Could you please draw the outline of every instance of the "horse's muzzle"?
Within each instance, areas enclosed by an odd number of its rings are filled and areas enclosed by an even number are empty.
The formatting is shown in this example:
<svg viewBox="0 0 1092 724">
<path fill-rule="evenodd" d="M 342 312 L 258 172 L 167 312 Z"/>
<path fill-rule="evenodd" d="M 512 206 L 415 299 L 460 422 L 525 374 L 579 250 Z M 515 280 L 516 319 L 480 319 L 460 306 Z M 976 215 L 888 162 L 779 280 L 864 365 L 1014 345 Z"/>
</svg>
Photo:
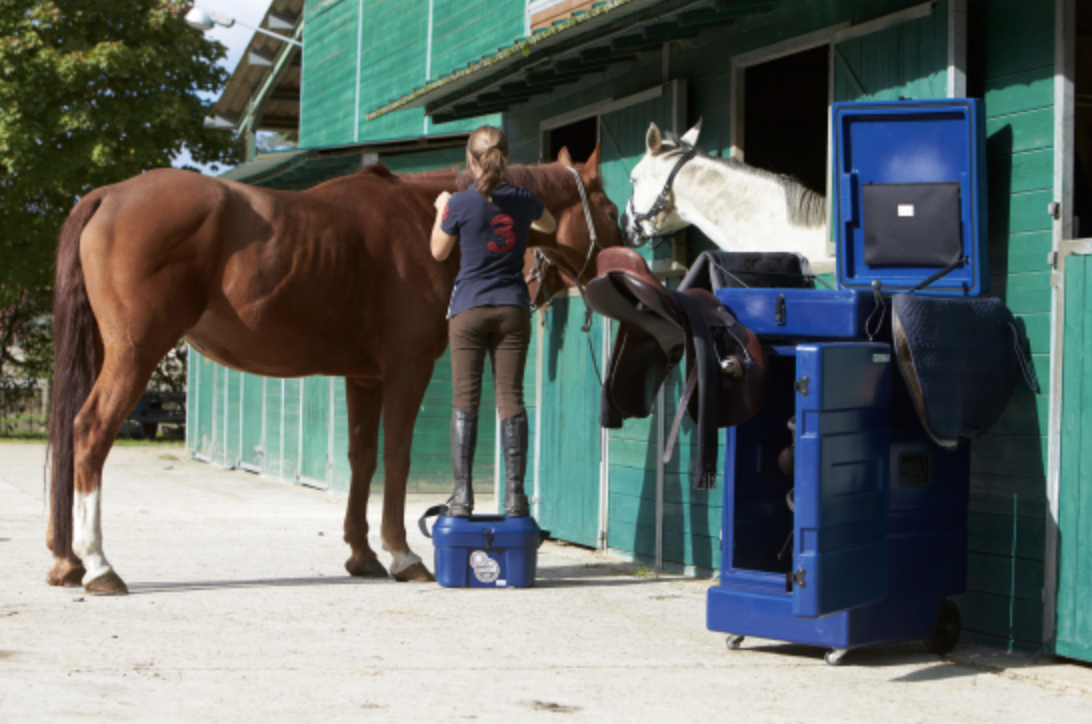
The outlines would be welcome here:
<svg viewBox="0 0 1092 724">
<path fill-rule="evenodd" d="M 638 224 L 635 223 L 627 205 L 627 207 L 621 219 L 621 227 L 624 245 L 631 248 L 638 248 L 643 246 L 648 242 L 648 237 L 644 235 Z"/>
</svg>

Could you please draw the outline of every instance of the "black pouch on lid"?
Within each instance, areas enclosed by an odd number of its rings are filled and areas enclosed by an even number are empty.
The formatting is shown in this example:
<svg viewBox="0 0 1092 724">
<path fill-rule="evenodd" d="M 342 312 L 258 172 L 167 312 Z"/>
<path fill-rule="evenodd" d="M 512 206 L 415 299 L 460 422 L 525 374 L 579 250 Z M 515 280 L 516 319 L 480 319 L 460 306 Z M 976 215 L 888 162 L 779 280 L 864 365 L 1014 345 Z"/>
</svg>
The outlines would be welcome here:
<svg viewBox="0 0 1092 724">
<path fill-rule="evenodd" d="M 863 190 L 864 264 L 872 266 L 945 267 L 961 258 L 962 248 L 960 184 L 955 182 L 945 183 L 884 184 L 864 184 Z"/>
</svg>

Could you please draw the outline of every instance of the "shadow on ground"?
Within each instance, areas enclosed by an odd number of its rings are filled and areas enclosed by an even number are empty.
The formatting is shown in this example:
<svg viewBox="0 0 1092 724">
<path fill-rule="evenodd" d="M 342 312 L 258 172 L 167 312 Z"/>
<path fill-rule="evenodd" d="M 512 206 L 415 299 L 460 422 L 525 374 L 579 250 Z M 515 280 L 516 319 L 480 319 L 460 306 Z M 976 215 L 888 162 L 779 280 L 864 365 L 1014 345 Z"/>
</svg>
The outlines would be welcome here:
<svg viewBox="0 0 1092 724">
<path fill-rule="evenodd" d="M 872 668 L 914 665 L 928 667 L 891 679 L 891 681 L 909 683 L 930 682 L 967 676 L 976 676 L 979 672 L 973 667 L 950 662 L 926 651 L 921 644 L 910 642 L 899 644 L 872 647 L 848 651 L 841 665 Z M 744 642 L 743 647 L 749 652 L 766 653 L 780 656 L 821 662 L 828 648 L 787 643 L 749 646 Z"/>
<path fill-rule="evenodd" d="M 627 562 L 605 562 L 589 564 L 552 566 L 538 566 L 535 587 L 546 588 L 557 588 L 583 586 L 610 586 L 641 585 L 677 582 L 677 579 L 638 575 L 639 567 Z"/>
<path fill-rule="evenodd" d="M 136 595 L 154 593 L 175 593 L 196 591 L 259 588 L 353 585 L 365 585 L 376 582 L 384 583 L 391 579 L 365 579 L 346 576 L 340 577 L 317 577 L 270 579 L 169 582 L 141 583 L 129 584 L 129 595 Z"/>
</svg>

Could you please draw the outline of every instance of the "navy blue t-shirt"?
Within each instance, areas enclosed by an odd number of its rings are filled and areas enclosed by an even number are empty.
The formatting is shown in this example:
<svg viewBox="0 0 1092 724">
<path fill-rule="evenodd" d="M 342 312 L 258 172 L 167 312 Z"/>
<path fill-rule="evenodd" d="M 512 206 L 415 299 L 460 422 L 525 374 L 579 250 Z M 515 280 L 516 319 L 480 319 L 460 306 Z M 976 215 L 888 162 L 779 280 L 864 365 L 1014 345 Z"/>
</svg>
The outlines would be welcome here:
<svg viewBox="0 0 1092 724">
<path fill-rule="evenodd" d="M 489 202 L 474 188 L 452 195 L 443 213 L 441 228 L 447 234 L 459 237 L 461 263 L 448 312 L 449 318 L 469 309 L 482 306 L 520 306 L 530 310 L 529 295 L 523 272 L 523 264 L 530 224 L 543 214 L 544 203 L 531 192 L 523 188 L 504 183 L 492 192 Z"/>
</svg>

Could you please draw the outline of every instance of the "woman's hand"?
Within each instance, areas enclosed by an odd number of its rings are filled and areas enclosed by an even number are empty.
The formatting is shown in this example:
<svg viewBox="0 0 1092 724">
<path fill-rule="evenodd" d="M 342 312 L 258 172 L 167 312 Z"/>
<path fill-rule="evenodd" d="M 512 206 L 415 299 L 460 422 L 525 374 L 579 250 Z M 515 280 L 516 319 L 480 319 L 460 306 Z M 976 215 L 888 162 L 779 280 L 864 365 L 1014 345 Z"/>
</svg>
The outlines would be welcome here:
<svg viewBox="0 0 1092 724">
<path fill-rule="evenodd" d="M 445 191 L 438 196 L 435 201 L 436 214 L 430 240 L 430 250 L 434 258 L 439 261 L 447 260 L 459 237 L 447 234 L 443 231 L 442 224 L 445 211 L 451 194 Z"/>
<path fill-rule="evenodd" d="M 448 202 L 451 197 L 451 193 L 444 191 L 436 198 L 434 205 L 437 212 L 442 213 Z"/>
<path fill-rule="evenodd" d="M 556 230 L 556 220 L 548 209 L 544 209 L 542 215 L 536 220 L 531 223 L 531 228 L 539 232 L 547 234 L 553 234 Z"/>
</svg>

